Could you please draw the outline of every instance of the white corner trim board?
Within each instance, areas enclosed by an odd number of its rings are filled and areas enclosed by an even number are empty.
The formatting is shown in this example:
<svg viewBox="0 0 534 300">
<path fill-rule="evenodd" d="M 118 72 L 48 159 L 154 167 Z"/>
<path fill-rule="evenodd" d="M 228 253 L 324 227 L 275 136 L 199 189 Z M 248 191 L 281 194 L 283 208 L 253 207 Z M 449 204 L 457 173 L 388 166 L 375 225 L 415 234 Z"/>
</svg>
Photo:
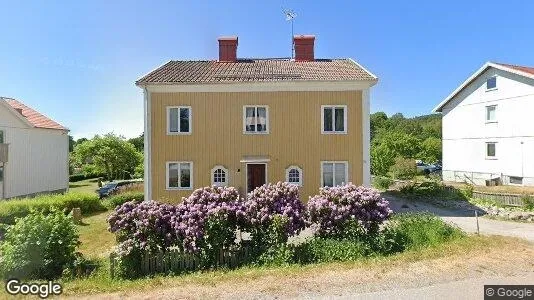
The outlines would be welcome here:
<svg viewBox="0 0 534 300">
<path fill-rule="evenodd" d="M 151 124 L 151 96 L 149 91 L 145 88 L 143 89 L 144 97 L 144 200 L 148 201 L 152 199 L 152 190 L 151 155 L 151 133 L 152 129 Z"/>
<path fill-rule="evenodd" d="M 362 184 L 367 187 L 371 187 L 370 161 L 370 89 L 366 89 L 362 91 L 362 148 L 362 172 L 363 170 L 362 179 Z"/>
</svg>

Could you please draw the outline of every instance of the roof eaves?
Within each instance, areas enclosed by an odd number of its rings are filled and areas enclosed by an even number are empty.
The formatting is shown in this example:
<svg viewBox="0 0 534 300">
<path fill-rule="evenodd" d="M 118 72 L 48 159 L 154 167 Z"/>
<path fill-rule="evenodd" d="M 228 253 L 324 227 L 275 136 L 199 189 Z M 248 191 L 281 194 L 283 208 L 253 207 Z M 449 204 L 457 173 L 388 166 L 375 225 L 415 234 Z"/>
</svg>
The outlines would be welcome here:
<svg viewBox="0 0 534 300">
<path fill-rule="evenodd" d="M 356 65 L 367 73 L 377 81 L 378 81 L 378 77 L 372 73 L 367 69 L 353 59 L 352 58 L 348 58 L 349 62 L 350 61 Z"/>
<path fill-rule="evenodd" d="M 157 67 L 146 73 L 140 77 L 135 81 L 135 85 L 139 86 L 140 87 L 145 85 L 143 84 L 147 83 L 143 81 L 147 76 L 165 66 L 168 64 L 173 62 L 173 60 L 170 60 L 162 64 Z"/>
<path fill-rule="evenodd" d="M 464 89 L 468 85 L 485 71 L 491 67 L 509 72 L 515 74 L 526 77 L 534 79 L 534 74 L 526 72 L 513 68 L 509 65 L 505 65 L 488 61 L 479 69 L 465 81 L 456 89 L 432 110 L 433 113 L 442 112 L 443 107 L 454 97 Z"/>
</svg>

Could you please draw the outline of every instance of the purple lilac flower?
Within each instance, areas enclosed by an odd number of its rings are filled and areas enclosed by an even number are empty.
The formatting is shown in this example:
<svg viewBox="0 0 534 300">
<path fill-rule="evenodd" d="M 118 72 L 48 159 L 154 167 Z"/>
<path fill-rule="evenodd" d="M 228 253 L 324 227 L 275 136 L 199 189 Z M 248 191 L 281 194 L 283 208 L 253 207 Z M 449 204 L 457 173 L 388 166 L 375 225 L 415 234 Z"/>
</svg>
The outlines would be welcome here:
<svg viewBox="0 0 534 300">
<path fill-rule="evenodd" d="M 362 186 L 358 187 L 351 183 L 341 186 L 320 188 L 319 195 L 311 197 L 307 205 L 310 222 L 317 225 L 317 233 L 320 235 L 328 235 L 334 233 L 338 229 L 348 220 L 355 219 L 366 229 L 381 223 L 389 217 L 392 213 L 387 200 L 383 199 L 376 190 Z"/>
</svg>

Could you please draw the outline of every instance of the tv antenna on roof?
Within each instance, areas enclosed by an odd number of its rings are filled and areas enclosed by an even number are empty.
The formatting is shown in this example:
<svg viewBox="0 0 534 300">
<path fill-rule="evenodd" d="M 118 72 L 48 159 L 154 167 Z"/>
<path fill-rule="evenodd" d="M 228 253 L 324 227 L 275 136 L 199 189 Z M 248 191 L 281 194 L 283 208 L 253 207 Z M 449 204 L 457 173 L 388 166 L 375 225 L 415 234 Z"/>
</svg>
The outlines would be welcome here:
<svg viewBox="0 0 534 300">
<path fill-rule="evenodd" d="M 295 58 L 294 57 L 294 49 L 293 34 L 294 36 L 293 29 L 293 21 L 297 15 L 293 10 L 289 9 L 283 9 L 283 11 L 286 17 L 286 21 L 290 21 L 291 23 L 291 42 L 292 46 L 291 51 L 291 59 Z"/>
</svg>

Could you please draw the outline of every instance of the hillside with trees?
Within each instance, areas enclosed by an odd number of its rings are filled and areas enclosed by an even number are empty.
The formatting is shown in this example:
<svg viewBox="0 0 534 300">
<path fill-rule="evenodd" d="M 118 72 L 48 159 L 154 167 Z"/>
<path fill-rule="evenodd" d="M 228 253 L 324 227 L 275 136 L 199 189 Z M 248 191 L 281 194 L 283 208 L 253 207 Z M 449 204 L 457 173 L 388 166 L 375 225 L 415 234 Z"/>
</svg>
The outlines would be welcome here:
<svg viewBox="0 0 534 300">
<path fill-rule="evenodd" d="M 386 175 L 399 159 L 420 160 L 427 163 L 433 163 L 441 160 L 442 153 L 441 140 L 441 115 L 435 114 L 421 116 L 410 118 L 405 118 L 400 112 L 389 117 L 383 112 L 372 113 L 370 118 L 371 138 L 371 173 L 374 175 Z"/>
</svg>

